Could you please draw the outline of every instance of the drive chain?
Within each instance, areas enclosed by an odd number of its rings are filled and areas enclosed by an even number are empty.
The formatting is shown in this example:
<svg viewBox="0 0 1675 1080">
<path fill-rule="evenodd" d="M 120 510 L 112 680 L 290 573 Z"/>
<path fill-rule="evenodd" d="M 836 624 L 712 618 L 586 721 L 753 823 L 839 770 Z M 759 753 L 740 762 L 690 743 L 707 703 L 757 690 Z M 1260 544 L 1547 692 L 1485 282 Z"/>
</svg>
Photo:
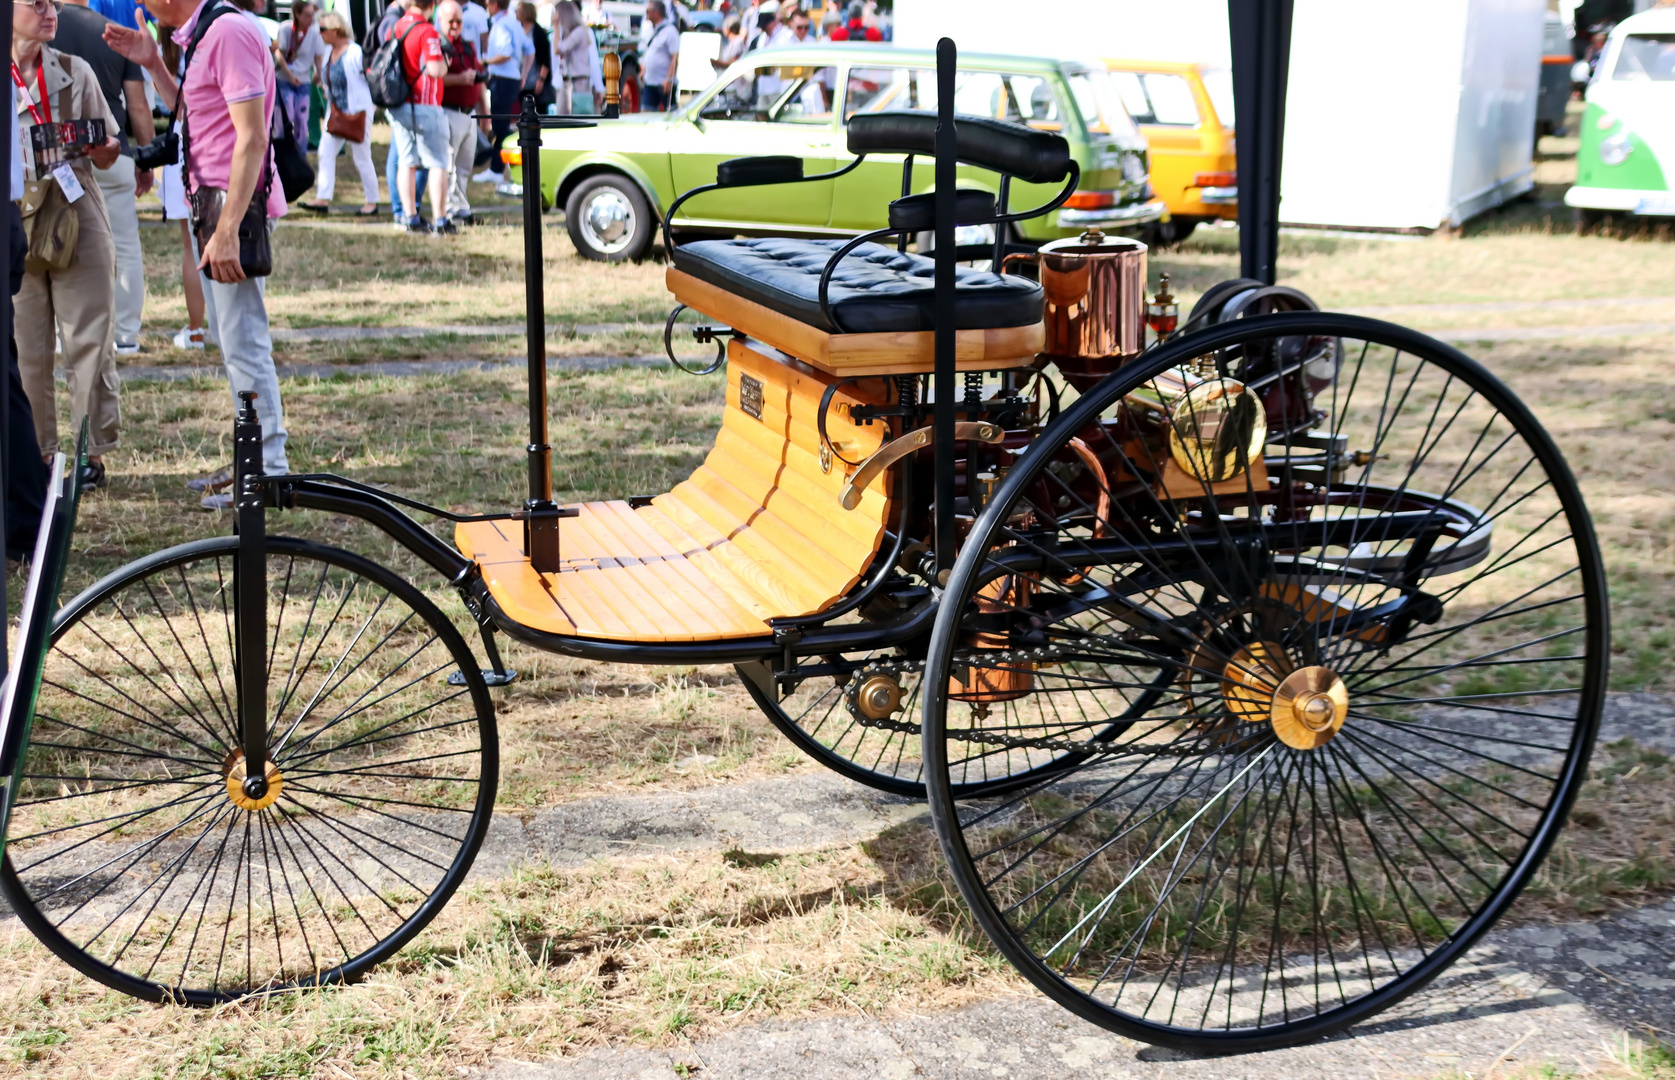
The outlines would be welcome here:
<svg viewBox="0 0 1675 1080">
<path fill-rule="evenodd" d="M 1068 754 L 1096 753 L 1110 750 L 1110 744 L 1094 740 L 1076 740 L 1043 736 L 1020 736 L 979 728 L 947 728 L 946 735 L 951 740 L 1010 749 L 1033 749 Z M 875 675 L 923 674 L 924 661 L 902 660 L 870 664 L 853 673 L 845 694 L 851 715 L 863 727 L 914 735 L 922 734 L 922 725 L 913 721 L 867 717 L 855 706 L 853 695 L 866 680 Z M 981 654 L 983 661 L 991 664 L 1036 663 L 1057 659 L 1062 650 L 1048 647 Z"/>
</svg>

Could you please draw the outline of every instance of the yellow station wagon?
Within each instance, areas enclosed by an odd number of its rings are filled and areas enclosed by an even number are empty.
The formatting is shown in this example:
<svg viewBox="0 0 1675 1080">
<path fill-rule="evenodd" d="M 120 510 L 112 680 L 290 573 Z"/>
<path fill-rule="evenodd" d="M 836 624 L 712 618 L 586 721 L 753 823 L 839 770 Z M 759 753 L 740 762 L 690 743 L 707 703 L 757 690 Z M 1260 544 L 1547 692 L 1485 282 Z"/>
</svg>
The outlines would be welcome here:
<svg viewBox="0 0 1675 1080">
<path fill-rule="evenodd" d="M 1148 239 L 1155 243 L 1176 242 L 1188 236 L 1200 222 L 1237 219 L 1237 198 L 1232 79 L 1229 70 L 1193 63 L 1107 59 L 1117 92 L 1149 144 L 1151 187 L 1167 206 L 1171 217 L 1147 228 Z"/>
</svg>

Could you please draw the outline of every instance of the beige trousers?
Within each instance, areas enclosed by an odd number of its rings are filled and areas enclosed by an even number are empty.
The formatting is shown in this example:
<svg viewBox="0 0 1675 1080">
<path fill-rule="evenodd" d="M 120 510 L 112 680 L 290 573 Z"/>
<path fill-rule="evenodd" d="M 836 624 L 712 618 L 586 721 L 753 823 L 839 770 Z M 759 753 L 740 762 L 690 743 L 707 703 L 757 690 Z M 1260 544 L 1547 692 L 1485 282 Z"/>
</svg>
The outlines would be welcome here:
<svg viewBox="0 0 1675 1080">
<path fill-rule="evenodd" d="M 115 249 L 102 198 L 90 175 L 82 181 L 88 192 L 74 204 L 80 217 L 76 257 L 69 270 L 44 274 L 26 272 L 14 306 L 19 366 L 24 388 L 34 414 L 38 442 L 44 454 L 56 451 L 60 443 L 54 381 L 55 336 L 63 341 L 63 364 L 67 372 L 71 406 L 69 438 L 73 443 L 84 415 L 89 419 L 89 454 L 105 454 L 118 446 L 119 412 L 119 379 L 114 361 Z"/>
</svg>

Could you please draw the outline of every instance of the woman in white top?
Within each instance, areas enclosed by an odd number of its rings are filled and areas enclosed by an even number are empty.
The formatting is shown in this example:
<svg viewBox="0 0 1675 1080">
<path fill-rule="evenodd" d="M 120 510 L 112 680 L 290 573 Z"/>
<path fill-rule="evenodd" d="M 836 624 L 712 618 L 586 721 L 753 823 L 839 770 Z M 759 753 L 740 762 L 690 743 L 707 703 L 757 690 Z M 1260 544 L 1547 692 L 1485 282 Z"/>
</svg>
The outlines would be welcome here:
<svg viewBox="0 0 1675 1080">
<path fill-rule="evenodd" d="M 337 157 L 343 146 L 349 148 L 363 187 L 363 204 L 355 216 L 371 217 L 377 214 L 379 192 L 377 171 L 373 163 L 369 133 L 373 105 L 365 75 L 362 50 L 351 38 L 347 19 L 336 10 L 320 16 L 319 29 L 331 52 L 324 62 L 324 82 L 330 111 L 353 120 L 358 113 L 362 137 L 357 143 L 323 129 L 319 143 L 316 200 L 298 204 L 316 213 L 326 213 L 335 189 Z"/>
</svg>

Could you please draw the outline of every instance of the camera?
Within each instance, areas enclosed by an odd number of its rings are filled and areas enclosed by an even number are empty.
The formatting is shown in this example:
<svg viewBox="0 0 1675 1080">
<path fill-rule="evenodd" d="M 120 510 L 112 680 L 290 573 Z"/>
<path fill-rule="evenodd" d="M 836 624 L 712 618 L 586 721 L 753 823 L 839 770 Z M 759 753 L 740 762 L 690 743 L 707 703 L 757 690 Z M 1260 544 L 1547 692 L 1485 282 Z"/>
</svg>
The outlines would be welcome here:
<svg viewBox="0 0 1675 1080">
<path fill-rule="evenodd" d="M 180 137 L 177 131 L 170 130 L 154 139 L 146 145 L 136 148 L 134 157 L 136 169 L 149 170 L 178 163 L 180 155 Z"/>
</svg>

